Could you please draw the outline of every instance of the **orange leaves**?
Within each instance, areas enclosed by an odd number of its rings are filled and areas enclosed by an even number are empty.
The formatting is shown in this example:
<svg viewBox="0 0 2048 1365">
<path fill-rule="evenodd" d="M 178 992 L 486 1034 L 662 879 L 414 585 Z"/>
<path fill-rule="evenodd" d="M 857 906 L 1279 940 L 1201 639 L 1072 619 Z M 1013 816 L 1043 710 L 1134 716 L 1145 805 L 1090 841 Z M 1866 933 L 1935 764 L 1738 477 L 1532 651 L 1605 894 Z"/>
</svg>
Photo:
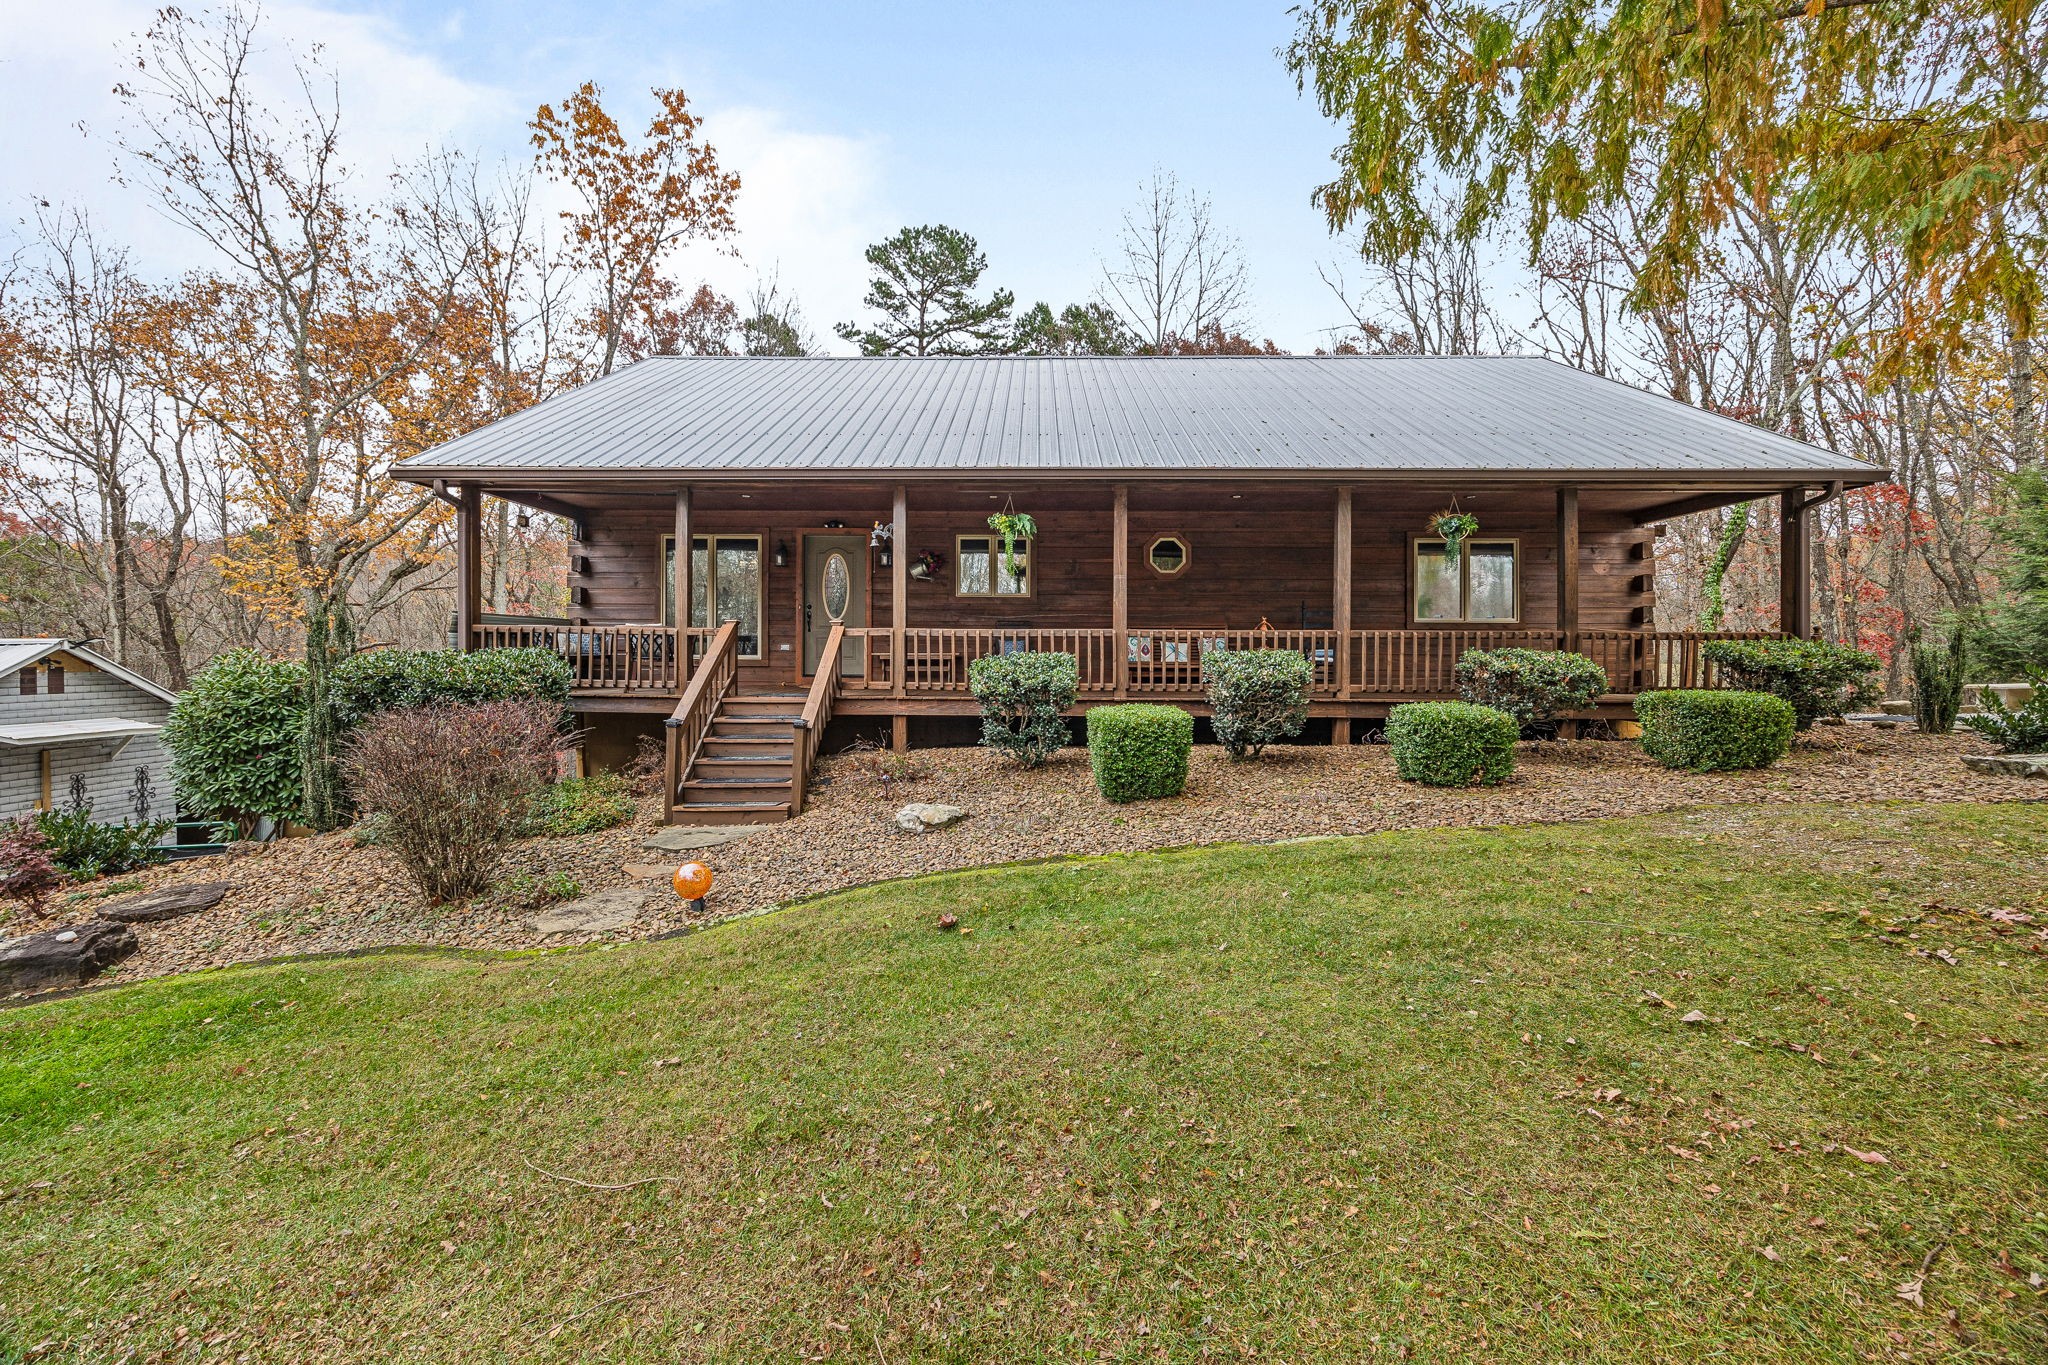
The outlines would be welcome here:
<svg viewBox="0 0 2048 1365">
<path fill-rule="evenodd" d="M 619 358 L 630 321 L 643 319 L 657 331 L 652 313 L 663 303 L 661 268 L 671 251 L 683 241 L 722 238 L 734 232 L 733 206 L 740 178 L 721 169 L 713 146 L 699 140 L 700 123 L 681 88 L 653 89 L 657 107 L 641 145 L 631 145 L 616 120 L 602 107 L 600 88 L 587 81 L 559 106 L 541 105 L 531 125 L 537 164 L 547 176 L 574 189 L 582 204 L 561 213 L 574 246 L 571 264 L 590 275 L 598 300 L 597 325 L 601 335 L 599 373 L 609 373 Z"/>
</svg>

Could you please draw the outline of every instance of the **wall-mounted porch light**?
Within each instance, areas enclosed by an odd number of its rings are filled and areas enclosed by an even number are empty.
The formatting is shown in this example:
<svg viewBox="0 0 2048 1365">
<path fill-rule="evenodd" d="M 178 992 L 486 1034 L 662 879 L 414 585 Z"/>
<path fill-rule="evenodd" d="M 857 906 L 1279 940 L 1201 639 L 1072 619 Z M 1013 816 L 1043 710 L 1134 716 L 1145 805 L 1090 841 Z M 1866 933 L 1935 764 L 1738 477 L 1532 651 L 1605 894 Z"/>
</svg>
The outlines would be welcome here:
<svg viewBox="0 0 2048 1365">
<path fill-rule="evenodd" d="M 515 525 L 522 530 L 529 528 L 531 523 L 530 511 L 522 507 L 515 517 Z"/>
<path fill-rule="evenodd" d="M 775 567 L 781 568 L 787 567 L 789 560 L 789 552 L 786 543 L 778 540 L 775 546 L 773 554 L 773 563 Z"/>
</svg>

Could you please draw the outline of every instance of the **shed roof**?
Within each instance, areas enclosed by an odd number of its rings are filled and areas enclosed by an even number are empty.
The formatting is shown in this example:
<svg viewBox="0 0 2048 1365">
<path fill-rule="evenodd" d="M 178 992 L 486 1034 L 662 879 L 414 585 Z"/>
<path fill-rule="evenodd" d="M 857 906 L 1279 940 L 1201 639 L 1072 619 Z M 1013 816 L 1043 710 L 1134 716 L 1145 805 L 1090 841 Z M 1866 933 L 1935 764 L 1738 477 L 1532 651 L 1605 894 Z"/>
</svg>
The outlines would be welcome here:
<svg viewBox="0 0 2048 1365">
<path fill-rule="evenodd" d="M 1532 357 L 1260 357 L 661 357 L 641 362 L 427 451 L 394 467 L 402 479 L 508 479 L 549 474 L 628 478 L 665 475 L 746 478 L 781 473 L 893 475 L 954 472 L 1381 477 L 1444 472 L 1672 479 L 1876 482 L 1886 472 L 1853 458 L 1554 362 Z"/>
<path fill-rule="evenodd" d="M 176 703 L 176 695 L 150 680 L 83 646 L 72 644 L 68 639 L 52 637 L 0 638 L 0 677 L 37 664 L 52 654 L 65 653 L 75 656 L 90 667 L 101 670 L 163 701 Z"/>
</svg>

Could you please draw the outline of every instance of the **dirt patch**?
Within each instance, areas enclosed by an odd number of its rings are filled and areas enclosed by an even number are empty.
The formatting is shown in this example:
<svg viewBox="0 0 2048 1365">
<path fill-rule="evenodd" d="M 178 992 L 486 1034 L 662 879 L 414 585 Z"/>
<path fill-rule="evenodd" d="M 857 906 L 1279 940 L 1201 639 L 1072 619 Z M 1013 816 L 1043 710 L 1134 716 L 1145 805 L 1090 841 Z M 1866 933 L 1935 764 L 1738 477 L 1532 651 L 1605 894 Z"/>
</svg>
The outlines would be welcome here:
<svg viewBox="0 0 2048 1365">
<path fill-rule="evenodd" d="M 826 759 L 813 783 L 813 807 L 797 821 L 765 829 L 703 855 L 718 875 L 709 913 L 722 918 L 861 883 L 1010 861 L 1236 841 L 1263 841 L 1408 828 L 1540 823 L 1649 814 L 1696 806 L 1753 803 L 2043 800 L 2048 791 L 2042 782 L 1970 772 L 1958 758 L 1989 749 L 1972 735 L 1941 737 L 1852 727 L 1814 731 L 1782 764 L 1762 772 L 1706 775 L 1669 772 L 1646 759 L 1634 744 L 1597 741 L 1522 745 L 1515 779 L 1497 789 L 1429 790 L 1400 783 L 1384 746 L 1278 748 L 1253 763 L 1231 764 L 1217 748 L 1197 749 L 1182 798 L 1117 807 L 1095 794 L 1084 751 L 1065 751 L 1044 769 L 1027 773 L 979 749 L 927 751 L 914 782 L 890 782 L 857 756 Z M 433 908 L 420 903 L 387 853 L 355 845 L 347 835 L 287 841 L 234 861 L 211 858 L 154 870 L 118 884 L 125 891 L 226 878 L 237 886 L 218 906 L 183 919 L 139 927 L 142 949 L 117 970 L 121 980 L 274 957 L 400 945 L 506 948 L 540 947 L 531 888 L 553 879 L 586 895 L 629 882 L 627 867 L 661 860 L 640 846 L 659 826 L 658 802 L 647 802 L 634 822 L 597 835 L 526 841 L 509 860 L 505 890 L 467 905 Z M 676 898 L 659 895 L 627 929 L 546 937 L 549 945 L 657 936 L 696 923 Z M 956 825 L 915 835 L 897 830 L 894 812 L 911 801 L 959 806 L 970 814 Z M 1874 851 L 1837 832 L 1816 840 L 1816 855 L 1868 861 Z M 92 902 L 80 898 L 65 917 L 85 918 Z M 0 920 L 0 936 L 24 926 Z"/>
</svg>

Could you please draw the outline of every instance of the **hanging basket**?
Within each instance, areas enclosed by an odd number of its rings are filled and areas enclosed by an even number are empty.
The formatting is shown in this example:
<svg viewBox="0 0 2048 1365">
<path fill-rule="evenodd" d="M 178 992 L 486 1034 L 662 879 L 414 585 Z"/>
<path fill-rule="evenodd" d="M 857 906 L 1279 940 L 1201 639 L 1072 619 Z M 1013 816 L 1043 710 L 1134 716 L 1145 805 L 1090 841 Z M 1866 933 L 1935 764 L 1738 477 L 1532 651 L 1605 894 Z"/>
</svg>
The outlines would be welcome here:
<svg viewBox="0 0 2048 1365">
<path fill-rule="evenodd" d="M 1014 554 L 1016 542 L 1033 540 L 1037 533 L 1034 519 L 1030 515 L 1010 510 L 1006 503 L 1005 510 L 988 517 L 988 526 L 1002 538 L 1005 569 L 1015 578 L 1021 578 L 1024 574 Z"/>
<path fill-rule="evenodd" d="M 1444 541 L 1443 555 L 1447 561 L 1456 562 L 1461 556 L 1463 542 L 1479 532 L 1477 517 L 1454 508 L 1433 516 L 1430 523 L 1430 532 Z"/>
</svg>

